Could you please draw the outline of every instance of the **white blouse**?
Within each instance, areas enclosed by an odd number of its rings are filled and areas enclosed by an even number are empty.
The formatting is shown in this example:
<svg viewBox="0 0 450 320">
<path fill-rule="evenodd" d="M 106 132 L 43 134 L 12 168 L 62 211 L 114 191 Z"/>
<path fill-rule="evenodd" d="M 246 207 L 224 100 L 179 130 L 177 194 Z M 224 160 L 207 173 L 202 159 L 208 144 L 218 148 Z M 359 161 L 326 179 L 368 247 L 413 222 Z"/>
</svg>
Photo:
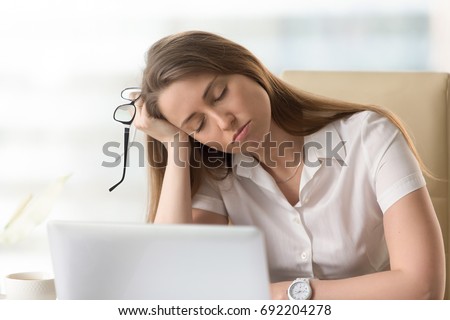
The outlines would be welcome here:
<svg viewBox="0 0 450 320">
<path fill-rule="evenodd" d="M 299 202 L 291 206 L 271 176 L 253 158 L 238 154 L 233 156 L 233 172 L 223 181 L 206 180 L 193 199 L 193 207 L 228 216 L 234 225 L 254 225 L 264 232 L 271 282 L 291 280 L 300 277 L 313 277 L 321 279 L 335 279 L 351 277 L 389 269 L 389 257 L 384 235 L 383 215 L 390 206 L 407 194 L 424 186 L 425 181 L 417 162 L 400 131 L 387 119 L 374 112 L 364 111 L 334 122 L 304 139 L 305 162 L 299 188 Z"/>
</svg>

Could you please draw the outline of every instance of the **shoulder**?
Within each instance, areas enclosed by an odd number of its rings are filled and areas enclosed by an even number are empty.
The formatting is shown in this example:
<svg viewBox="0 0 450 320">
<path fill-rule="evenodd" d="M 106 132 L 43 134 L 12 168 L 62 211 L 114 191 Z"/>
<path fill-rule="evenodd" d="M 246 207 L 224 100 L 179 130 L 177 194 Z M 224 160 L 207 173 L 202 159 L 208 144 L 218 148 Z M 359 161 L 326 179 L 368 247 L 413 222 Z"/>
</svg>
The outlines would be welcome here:
<svg viewBox="0 0 450 320">
<path fill-rule="evenodd" d="M 371 110 L 358 112 L 350 116 L 334 121 L 332 124 L 343 140 L 350 141 L 359 141 L 364 145 L 368 143 L 371 144 L 377 141 L 381 142 L 390 137 L 396 136 L 400 132 L 397 126 L 389 119 L 382 114 Z"/>
<path fill-rule="evenodd" d="M 350 130 L 354 132 L 354 130 L 362 130 L 368 127 L 375 126 L 393 126 L 392 122 L 385 116 L 377 112 L 369 110 L 358 112 L 349 116 L 335 121 L 333 124 L 336 128 L 342 131 L 346 131 Z"/>
<path fill-rule="evenodd" d="M 338 120 L 332 123 L 341 140 L 345 143 L 346 151 L 350 154 L 352 158 L 356 159 L 365 163 L 371 170 L 379 164 L 381 159 L 389 149 L 401 149 L 407 152 L 403 135 L 397 126 L 388 118 L 382 114 L 377 112 L 368 110 L 356 113 L 350 116 Z"/>
</svg>

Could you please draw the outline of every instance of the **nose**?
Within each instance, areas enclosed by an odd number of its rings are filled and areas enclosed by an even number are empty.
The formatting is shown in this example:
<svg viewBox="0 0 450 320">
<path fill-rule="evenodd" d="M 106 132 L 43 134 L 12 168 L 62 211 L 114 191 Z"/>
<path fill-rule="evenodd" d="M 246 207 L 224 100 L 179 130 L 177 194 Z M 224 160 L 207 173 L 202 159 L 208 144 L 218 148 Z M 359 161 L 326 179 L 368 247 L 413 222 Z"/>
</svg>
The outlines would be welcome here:
<svg viewBox="0 0 450 320">
<path fill-rule="evenodd" d="M 236 118 L 235 117 L 231 112 L 221 111 L 217 109 L 213 110 L 212 109 L 211 115 L 210 115 L 212 119 L 214 119 L 218 127 L 223 131 L 233 130 L 236 122 Z"/>
</svg>

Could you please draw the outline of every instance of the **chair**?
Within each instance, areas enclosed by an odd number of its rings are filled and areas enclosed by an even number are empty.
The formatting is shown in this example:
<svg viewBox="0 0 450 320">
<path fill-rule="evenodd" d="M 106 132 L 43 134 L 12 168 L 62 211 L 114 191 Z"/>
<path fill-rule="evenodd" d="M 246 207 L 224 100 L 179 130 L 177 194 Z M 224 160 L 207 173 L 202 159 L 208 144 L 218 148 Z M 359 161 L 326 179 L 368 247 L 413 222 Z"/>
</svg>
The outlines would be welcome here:
<svg viewBox="0 0 450 320">
<path fill-rule="evenodd" d="M 444 239 L 447 264 L 447 278 L 445 299 L 450 299 L 450 256 L 449 252 L 450 238 L 449 183 L 450 155 L 449 151 L 450 135 L 449 129 L 450 115 L 450 75 L 446 73 L 408 72 L 338 72 L 298 71 L 284 71 L 281 78 L 298 88 L 315 94 L 358 103 L 379 105 L 392 111 L 404 122 L 408 131 L 412 136 L 419 153 L 427 166 L 434 174 L 445 181 L 439 181 L 426 178 L 429 192 L 440 223 Z"/>
</svg>

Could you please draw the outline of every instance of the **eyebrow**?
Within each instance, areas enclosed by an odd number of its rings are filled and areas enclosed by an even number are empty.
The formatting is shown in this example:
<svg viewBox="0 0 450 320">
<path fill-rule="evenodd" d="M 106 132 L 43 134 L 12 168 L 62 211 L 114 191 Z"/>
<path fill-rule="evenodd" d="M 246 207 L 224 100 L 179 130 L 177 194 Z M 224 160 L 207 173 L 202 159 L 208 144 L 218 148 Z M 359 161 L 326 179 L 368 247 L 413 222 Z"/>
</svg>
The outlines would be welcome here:
<svg viewBox="0 0 450 320">
<path fill-rule="evenodd" d="M 212 87 L 218 76 L 217 74 L 208 84 L 206 87 L 202 97 L 203 100 L 206 100 L 207 95 L 208 97 L 209 92 Z M 180 127 L 182 127 L 193 118 L 197 115 L 197 112 L 193 112 L 181 123 Z"/>
</svg>

